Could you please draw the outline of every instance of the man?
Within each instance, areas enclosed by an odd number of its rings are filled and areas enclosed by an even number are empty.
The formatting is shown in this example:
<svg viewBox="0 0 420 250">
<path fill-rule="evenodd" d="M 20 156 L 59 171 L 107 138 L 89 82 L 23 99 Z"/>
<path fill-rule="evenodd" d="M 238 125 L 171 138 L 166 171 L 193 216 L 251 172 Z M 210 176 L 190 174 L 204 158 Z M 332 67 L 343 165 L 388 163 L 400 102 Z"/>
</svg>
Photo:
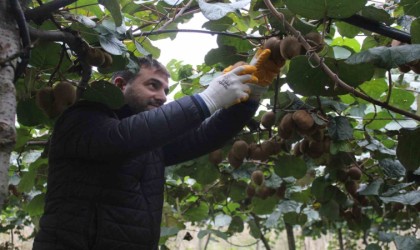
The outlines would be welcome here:
<svg viewBox="0 0 420 250">
<path fill-rule="evenodd" d="M 57 121 L 52 135 L 49 154 L 49 171 L 45 210 L 40 222 L 40 229 L 34 241 L 34 250 L 91 250 L 105 250 L 158 249 L 163 201 L 164 177 L 164 167 L 195 158 L 220 147 L 242 129 L 244 125 L 252 118 L 258 106 L 258 92 L 266 88 L 243 83 L 256 81 L 254 74 L 257 67 L 247 65 L 238 67 L 213 80 L 203 92 L 192 96 L 188 96 L 164 105 L 168 91 L 168 72 L 160 63 L 149 57 L 139 59 L 140 71 L 136 74 L 125 71 L 114 74 L 113 81 L 122 91 L 127 105 L 118 110 L 113 110 L 102 104 L 82 101 L 65 111 Z M 248 96 L 252 87 L 254 93 Z"/>
</svg>

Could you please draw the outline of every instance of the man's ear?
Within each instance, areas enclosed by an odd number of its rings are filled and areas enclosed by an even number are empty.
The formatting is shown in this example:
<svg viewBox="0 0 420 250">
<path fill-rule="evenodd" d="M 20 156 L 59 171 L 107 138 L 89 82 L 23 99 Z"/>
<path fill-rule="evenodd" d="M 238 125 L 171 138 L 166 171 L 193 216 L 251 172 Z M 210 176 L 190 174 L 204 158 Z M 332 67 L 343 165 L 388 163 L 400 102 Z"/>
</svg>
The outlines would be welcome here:
<svg viewBox="0 0 420 250">
<path fill-rule="evenodd" d="M 114 80 L 114 84 L 123 91 L 124 91 L 127 84 L 126 80 L 124 78 L 120 77 L 116 77 Z"/>
</svg>

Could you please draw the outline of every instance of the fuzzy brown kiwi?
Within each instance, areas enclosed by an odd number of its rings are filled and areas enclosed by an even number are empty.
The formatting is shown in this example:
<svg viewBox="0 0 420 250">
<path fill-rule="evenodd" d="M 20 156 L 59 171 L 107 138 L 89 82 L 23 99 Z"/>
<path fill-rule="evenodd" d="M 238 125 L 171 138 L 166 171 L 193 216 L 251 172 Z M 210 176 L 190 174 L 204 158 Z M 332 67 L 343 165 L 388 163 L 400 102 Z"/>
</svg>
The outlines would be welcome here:
<svg viewBox="0 0 420 250">
<path fill-rule="evenodd" d="M 55 110 L 54 105 L 54 99 L 53 88 L 51 87 L 45 87 L 37 91 L 36 96 L 36 103 L 39 108 L 49 117 L 52 118 L 58 115 L 58 111 Z"/>
<path fill-rule="evenodd" d="M 338 169 L 336 173 L 336 177 L 337 181 L 339 181 L 343 183 L 345 183 L 348 179 L 348 171 L 345 169 Z"/>
<path fill-rule="evenodd" d="M 276 117 L 275 113 L 272 111 L 267 111 L 261 118 L 261 124 L 266 128 L 270 128 L 274 125 Z"/>
<path fill-rule="evenodd" d="M 260 144 L 257 144 L 253 143 L 250 145 L 249 152 L 250 152 L 249 155 L 250 158 L 255 160 L 264 161 L 268 159 L 268 154 L 265 152 L 263 150 Z"/>
<path fill-rule="evenodd" d="M 296 129 L 299 134 L 303 136 L 308 136 L 312 137 L 312 135 L 316 133 L 319 129 L 317 125 L 315 123 L 313 126 L 308 129 L 303 129 L 298 126 L 296 126 Z"/>
<path fill-rule="evenodd" d="M 287 36 L 281 41 L 280 46 L 280 52 L 283 58 L 289 60 L 301 54 L 302 46 L 301 44 L 296 37 L 292 36 Z"/>
<path fill-rule="evenodd" d="M 261 185 L 263 186 L 257 187 L 256 192 L 256 196 L 260 197 L 261 199 L 265 199 L 272 195 L 273 194 L 273 190 L 270 188 L 265 186 L 265 185 Z M 275 193 L 275 190 L 274 191 Z"/>
<path fill-rule="evenodd" d="M 299 149 L 302 154 L 307 154 L 309 152 L 309 148 L 310 140 L 309 140 L 305 138 L 301 141 L 300 140 Z"/>
<path fill-rule="evenodd" d="M 86 57 L 86 61 L 89 65 L 98 67 L 104 64 L 105 60 L 104 52 L 100 49 L 91 47 L 87 50 Z"/>
<path fill-rule="evenodd" d="M 215 150 L 209 153 L 209 160 L 212 164 L 217 165 L 221 163 L 223 159 L 223 153 L 221 149 L 216 149 L 218 150 Z"/>
<path fill-rule="evenodd" d="M 308 33 L 304 36 L 304 37 L 311 46 L 311 47 L 315 48 L 315 51 L 318 52 L 319 52 L 324 48 L 325 44 L 323 41 L 322 35 L 320 33 L 313 31 Z"/>
<path fill-rule="evenodd" d="M 264 175 L 262 171 L 260 170 L 256 170 L 254 171 L 253 171 L 251 175 L 251 179 L 254 184 L 258 186 L 261 186 L 264 181 Z"/>
<path fill-rule="evenodd" d="M 316 141 L 323 141 L 324 137 L 324 131 L 323 129 L 319 129 L 317 128 L 314 133 L 310 135 L 311 138 Z M 313 128 L 314 126 L 316 127 L 318 126 L 314 125 Z"/>
<path fill-rule="evenodd" d="M 276 153 L 276 149 L 275 146 L 276 148 L 275 142 L 267 140 L 267 141 L 262 142 L 261 144 L 261 148 L 263 152 L 269 156 L 270 155 L 274 155 Z"/>
<path fill-rule="evenodd" d="M 234 142 L 231 149 L 232 154 L 238 159 L 242 160 L 248 155 L 248 151 L 249 147 L 248 143 L 243 140 L 238 140 Z"/>
<path fill-rule="evenodd" d="M 269 59 L 273 60 L 276 64 L 280 65 L 284 63 L 285 59 L 282 56 L 280 52 L 280 48 L 281 40 L 279 37 L 272 37 L 268 39 L 267 39 L 264 44 L 263 47 L 265 49 L 270 49 L 271 52 L 270 55 Z"/>
<path fill-rule="evenodd" d="M 242 165 L 243 161 L 243 158 L 242 160 L 237 158 L 236 157 L 236 156 L 231 153 L 233 152 L 229 152 L 228 155 L 228 161 L 231 166 L 235 169 L 237 169 Z"/>
<path fill-rule="evenodd" d="M 357 195 L 357 192 L 358 186 L 356 182 L 352 180 L 350 180 L 345 182 L 345 187 L 348 193 L 353 196 L 353 197 Z"/>
<path fill-rule="evenodd" d="M 420 62 L 414 65 L 410 66 L 410 68 L 414 73 L 419 74 L 420 74 Z"/>
<path fill-rule="evenodd" d="M 349 177 L 354 180 L 360 180 L 362 176 L 362 172 L 359 167 L 355 166 L 352 166 L 349 170 L 348 168 L 348 172 L 347 172 Z"/>
<path fill-rule="evenodd" d="M 292 118 L 293 117 L 292 113 L 287 113 L 281 120 L 278 127 L 279 136 L 284 139 L 288 139 L 291 138 L 295 129 L 295 124 Z"/>
<path fill-rule="evenodd" d="M 283 184 L 281 185 L 276 189 L 276 193 L 275 193 L 278 198 L 280 199 L 284 199 L 286 191 L 286 185 Z"/>
<path fill-rule="evenodd" d="M 113 61 L 112 57 L 109 53 L 105 52 L 103 52 L 104 58 L 104 63 L 99 67 L 104 68 L 108 68 L 112 65 Z"/>
<path fill-rule="evenodd" d="M 317 158 L 321 156 L 324 152 L 323 142 L 314 141 L 310 141 L 308 148 L 307 154 L 312 158 Z"/>
<path fill-rule="evenodd" d="M 252 198 L 254 195 L 255 197 L 256 191 L 253 185 L 247 185 L 246 190 L 247 197 Z"/>
<path fill-rule="evenodd" d="M 297 127 L 298 127 L 303 130 L 309 130 L 314 124 L 314 120 L 310 113 L 308 111 L 304 110 L 298 110 L 294 112 L 292 118 Z"/>
<path fill-rule="evenodd" d="M 70 82 L 62 81 L 64 82 L 60 82 L 55 85 L 54 84 L 53 90 L 54 98 L 56 103 L 67 107 L 70 106 L 75 103 L 76 99 L 76 89 Z"/>
<path fill-rule="evenodd" d="M 323 140 L 323 149 L 325 153 L 329 153 L 330 151 L 331 140 L 330 137 L 325 136 Z"/>
<path fill-rule="evenodd" d="M 406 64 L 401 64 L 403 65 L 399 65 L 398 68 L 400 72 L 404 73 L 408 73 L 411 69 L 411 68 L 410 66 Z"/>
</svg>

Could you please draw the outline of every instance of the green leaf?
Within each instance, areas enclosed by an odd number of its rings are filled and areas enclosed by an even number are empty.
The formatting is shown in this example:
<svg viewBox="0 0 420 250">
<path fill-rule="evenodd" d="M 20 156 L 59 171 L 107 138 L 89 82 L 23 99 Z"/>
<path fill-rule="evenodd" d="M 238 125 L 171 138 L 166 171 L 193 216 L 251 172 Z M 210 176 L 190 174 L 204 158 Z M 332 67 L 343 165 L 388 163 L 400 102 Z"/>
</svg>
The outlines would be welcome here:
<svg viewBox="0 0 420 250">
<path fill-rule="evenodd" d="M 305 189 L 307 190 L 303 190 L 296 192 L 292 192 L 291 191 L 289 199 L 294 200 L 303 203 L 309 203 L 311 198 L 311 190 L 309 189 Z"/>
<path fill-rule="evenodd" d="M 37 170 L 34 167 L 30 167 L 28 171 L 23 173 L 23 175 L 18 185 L 18 190 L 21 192 L 28 193 L 34 188 L 35 180 L 37 174 Z"/>
<path fill-rule="evenodd" d="M 251 236 L 252 236 L 256 239 L 260 239 L 261 236 L 261 232 L 257 224 L 256 224 L 255 220 L 250 220 L 248 223 L 248 224 L 250 228 L 250 232 Z"/>
<path fill-rule="evenodd" d="M 307 168 L 306 164 L 304 160 L 298 157 L 289 155 L 283 155 L 278 158 L 275 163 L 276 163 L 274 170 L 277 175 L 281 177 L 290 177 L 290 176 L 294 177 L 298 179 L 302 177 L 306 174 Z"/>
<path fill-rule="evenodd" d="M 380 245 L 373 243 L 372 243 L 368 245 L 367 246 L 365 249 L 366 250 L 381 250 L 382 248 L 381 249 Z"/>
<path fill-rule="evenodd" d="M 274 208 L 278 202 L 278 199 L 275 197 L 269 197 L 265 199 L 262 199 L 258 197 L 254 197 L 252 200 L 252 211 L 259 215 L 271 214 L 272 213 Z"/>
<path fill-rule="evenodd" d="M 197 222 L 205 219 L 208 217 L 209 209 L 208 205 L 204 202 L 200 202 L 197 206 L 194 206 L 186 211 L 184 215 L 186 218 L 193 222 Z"/>
<path fill-rule="evenodd" d="M 121 107 L 124 103 L 124 98 L 122 93 L 120 89 L 114 85 L 106 81 L 102 80 L 100 81 L 96 81 L 91 83 L 84 92 L 82 96 L 84 99 L 95 102 L 98 102 L 106 105 L 112 109 L 117 109 Z"/>
<path fill-rule="evenodd" d="M 402 1 L 398 4 L 401 6 L 402 6 L 406 15 L 410 15 L 412 16 L 419 17 L 420 15 L 420 2 L 417 0 L 400 0 Z"/>
<path fill-rule="evenodd" d="M 408 183 L 401 183 L 394 185 L 388 187 L 386 191 L 381 194 L 381 196 L 391 196 L 396 194 L 407 187 L 408 187 L 412 185 L 416 183 L 415 182 L 412 182 Z"/>
<path fill-rule="evenodd" d="M 20 100 L 17 104 L 16 115 L 17 113 L 17 119 L 18 123 L 27 126 L 35 126 L 44 123 L 48 119 L 44 113 L 42 111 L 37 105 L 35 99 L 26 99 L 24 100 Z"/>
<path fill-rule="evenodd" d="M 175 235 L 180 231 L 180 229 L 176 227 L 161 227 L 161 230 L 160 237 L 174 236 Z"/>
<path fill-rule="evenodd" d="M 230 187 L 230 191 L 229 195 L 232 200 L 235 201 L 240 201 L 246 198 L 246 188 L 247 184 L 245 182 L 241 181 L 235 181 L 231 183 Z"/>
<path fill-rule="evenodd" d="M 349 57 L 346 61 L 346 63 L 352 64 L 367 63 L 371 63 L 380 68 L 389 69 L 398 67 L 398 66 L 415 60 L 420 59 L 420 44 L 416 44 L 412 45 L 403 45 L 391 47 L 387 47 L 383 46 L 372 48 L 353 55 Z"/>
<path fill-rule="evenodd" d="M 233 232 L 237 232 L 239 233 L 243 231 L 244 229 L 244 222 L 241 217 L 237 216 L 234 216 L 229 226 L 228 231 Z"/>
<path fill-rule="evenodd" d="M 363 118 L 363 124 L 367 124 L 367 126 L 366 127 L 370 129 L 377 130 L 384 128 L 387 124 L 391 122 L 393 118 L 391 114 L 387 111 L 381 111 L 377 113 L 374 113 L 374 112 L 366 114 Z"/>
<path fill-rule="evenodd" d="M 420 127 L 414 129 L 401 129 L 398 137 L 397 154 L 398 159 L 404 166 L 408 170 L 416 170 L 420 165 Z"/>
<path fill-rule="evenodd" d="M 394 237 L 395 244 L 398 250 L 416 250 L 420 249 L 420 240 L 413 236 L 407 235 L 409 236 L 402 236 L 398 235 Z"/>
<path fill-rule="evenodd" d="M 293 225 L 299 225 L 303 226 L 306 222 L 307 220 L 307 216 L 306 214 L 302 214 L 294 212 L 288 212 L 283 215 L 284 222 Z"/>
<path fill-rule="evenodd" d="M 416 191 L 418 190 L 414 191 L 387 197 L 383 196 L 378 197 L 385 203 L 396 202 L 401 203 L 405 205 L 415 205 L 418 203 L 420 203 L 420 191 Z"/>
<path fill-rule="evenodd" d="M 381 187 L 382 186 L 384 182 L 382 178 L 381 180 L 380 178 L 375 180 L 362 190 L 358 193 L 361 195 L 369 196 L 370 195 L 379 195 Z"/>
<path fill-rule="evenodd" d="M 383 78 L 376 78 L 378 79 L 373 79 L 369 81 L 365 82 L 359 86 L 365 93 L 375 99 L 378 99 L 387 91 L 388 87 L 386 80 Z M 360 103 L 370 103 L 366 101 L 361 99 L 357 101 Z"/>
<path fill-rule="evenodd" d="M 411 34 L 411 42 L 414 44 L 420 44 L 420 19 L 415 19 L 411 24 L 410 32 Z"/>
<path fill-rule="evenodd" d="M 330 121 L 328 127 L 328 132 L 331 137 L 334 141 L 342 141 L 349 140 L 353 138 L 353 129 L 347 117 L 339 116 L 335 117 L 333 117 Z"/>
<path fill-rule="evenodd" d="M 104 6 L 111 14 L 114 20 L 116 26 L 118 27 L 122 25 L 122 19 L 121 8 L 118 0 L 98 0 L 98 3 Z"/>
<path fill-rule="evenodd" d="M 360 51 L 360 45 L 356 38 L 335 37 L 330 46 L 340 46 L 344 48 L 346 48 L 350 50 L 349 52 L 351 53 Z M 337 55 L 334 56 L 337 58 Z"/>
<path fill-rule="evenodd" d="M 59 64 L 59 68 L 60 72 L 64 72 L 71 66 L 71 62 L 69 61 L 68 57 L 64 56 L 60 65 L 59 61 L 60 62 L 62 47 L 59 43 L 46 42 L 41 42 L 31 50 L 31 54 L 29 64 L 35 67 L 38 67 L 38 70 L 43 69 L 51 72 L 56 69 Z"/>
<path fill-rule="evenodd" d="M 321 19 L 325 17 L 338 18 L 345 18 L 350 16 L 354 14 L 363 8 L 368 0 L 285 0 L 287 7 L 293 12 L 304 17 L 312 19 Z"/>
<path fill-rule="evenodd" d="M 211 20 L 207 22 L 204 23 L 202 27 L 209 30 L 216 31 L 225 31 L 229 29 L 233 24 L 233 20 L 230 18 L 226 16 L 222 18 L 217 20 Z"/>
<path fill-rule="evenodd" d="M 252 50 L 253 46 L 248 40 L 244 39 L 240 39 L 234 38 L 227 36 L 218 36 L 217 39 L 217 44 L 220 46 L 228 46 L 235 47 L 236 51 L 239 52 L 247 52 L 250 50 Z"/>
<path fill-rule="evenodd" d="M 373 6 L 366 6 L 362 9 L 361 14 L 362 16 L 367 18 L 371 20 L 373 20 L 384 23 L 387 25 L 391 25 L 393 22 L 393 21 L 389 13 L 383 9 L 380 9 Z"/>
<path fill-rule="evenodd" d="M 338 31 L 341 35 L 349 38 L 353 38 L 360 32 L 360 28 L 359 28 L 356 26 L 343 22 L 337 21 L 336 24 Z"/>
<path fill-rule="evenodd" d="M 45 194 L 43 193 L 36 195 L 26 206 L 24 209 L 29 215 L 33 217 L 42 215 L 44 211 L 44 208 Z"/>
<path fill-rule="evenodd" d="M 109 53 L 115 55 L 122 55 L 125 51 L 126 53 L 127 49 L 125 45 L 118 39 L 116 38 L 114 34 L 109 33 L 107 34 L 103 34 L 99 36 L 99 41 L 101 45 L 102 48 Z"/>
<path fill-rule="evenodd" d="M 329 200 L 328 202 L 324 203 L 322 203 L 320 208 L 319 211 L 319 212 L 321 216 L 333 221 L 338 220 L 340 217 L 340 213 L 339 208 L 340 210 L 339 204 L 334 200 Z"/>
<path fill-rule="evenodd" d="M 330 186 L 330 182 L 326 180 L 323 176 L 322 176 L 315 178 L 311 186 L 311 190 L 310 188 L 312 194 L 316 199 L 321 201 L 325 201 L 330 200 L 325 196 L 330 196 L 331 198 L 331 194 L 325 192 L 326 188 Z"/>
<path fill-rule="evenodd" d="M 245 61 L 247 57 L 239 55 L 236 50 L 235 47 L 227 46 L 223 46 L 213 49 L 211 49 L 205 56 L 205 63 L 208 65 L 214 65 L 218 63 L 220 63 L 223 67 L 227 67 L 239 61 Z"/>
<path fill-rule="evenodd" d="M 394 87 L 392 90 L 391 96 L 389 100 L 389 105 L 408 110 L 415 100 L 415 98 L 414 94 L 406 90 Z M 385 101 L 386 100 L 386 96 L 381 97 L 381 101 Z"/>
<path fill-rule="evenodd" d="M 213 4 L 207 3 L 203 0 L 198 0 L 198 3 L 202 13 L 207 19 L 212 20 L 217 20 L 223 17 L 228 14 L 228 13 L 233 12 L 246 6 L 252 1 L 250 0 L 240 0 L 236 2 L 230 3 L 215 3 Z"/>
<path fill-rule="evenodd" d="M 390 178 L 395 178 L 397 179 L 401 177 L 404 177 L 406 173 L 406 170 L 402 164 L 397 160 L 389 159 L 390 158 L 386 159 L 383 159 L 379 161 L 379 166 L 382 167 L 383 170 L 386 176 Z"/>
</svg>

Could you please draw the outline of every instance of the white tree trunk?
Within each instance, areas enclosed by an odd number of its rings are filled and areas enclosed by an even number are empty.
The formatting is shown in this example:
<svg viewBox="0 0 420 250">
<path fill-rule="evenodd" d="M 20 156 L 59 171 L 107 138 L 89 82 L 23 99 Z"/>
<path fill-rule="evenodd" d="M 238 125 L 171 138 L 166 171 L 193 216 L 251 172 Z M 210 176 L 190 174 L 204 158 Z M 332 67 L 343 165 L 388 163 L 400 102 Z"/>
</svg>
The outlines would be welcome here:
<svg viewBox="0 0 420 250">
<path fill-rule="evenodd" d="M 4 62 L 0 66 L 0 209 L 1 209 L 8 194 L 8 172 L 10 161 L 10 156 L 16 141 L 15 119 L 16 113 L 16 98 L 15 87 L 13 82 L 17 60 L 8 61 L 8 58 L 13 58 L 20 51 L 21 47 L 19 31 L 16 25 L 15 19 L 10 8 L 9 1 L 7 0 L 0 0 L 0 62 Z"/>
</svg>

